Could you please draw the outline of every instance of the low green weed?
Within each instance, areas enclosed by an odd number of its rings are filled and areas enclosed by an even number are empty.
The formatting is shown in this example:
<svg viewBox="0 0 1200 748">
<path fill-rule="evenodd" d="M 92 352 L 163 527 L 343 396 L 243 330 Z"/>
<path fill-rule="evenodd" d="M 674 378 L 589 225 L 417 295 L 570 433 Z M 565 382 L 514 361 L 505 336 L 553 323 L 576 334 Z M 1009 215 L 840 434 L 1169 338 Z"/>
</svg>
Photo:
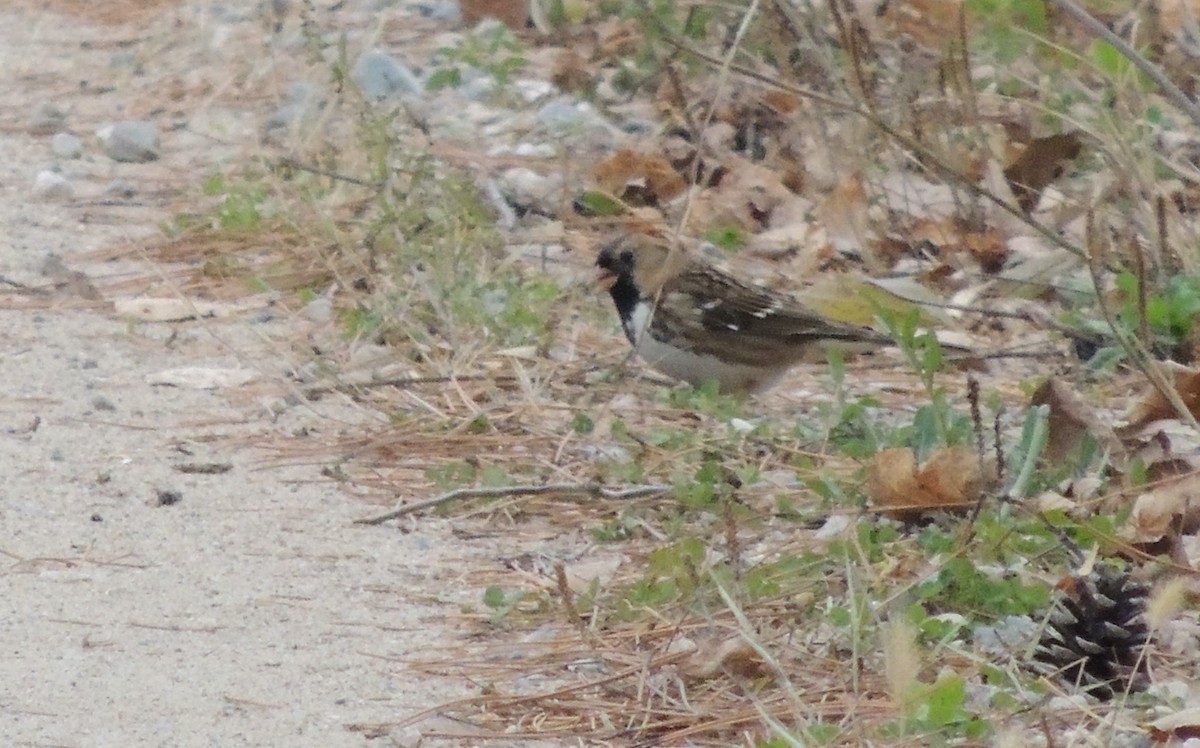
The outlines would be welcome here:
<svg viewBox="0 0 1200 748">
<path fill-rule="evenodd" d="M 468 70 L 477 70 L 486 73 L 501 87 L 505 86 L 530 64 L 521 45 L 507 27 L 500 23 L 482 23 L 466 35 L 459 46 L 439 49 L 433 56 L 432 63 L 436 69 L 426 82 L 426 88 L 431 91 L 461 86 L 464 80 L 464 73 Z"/>
</svg>

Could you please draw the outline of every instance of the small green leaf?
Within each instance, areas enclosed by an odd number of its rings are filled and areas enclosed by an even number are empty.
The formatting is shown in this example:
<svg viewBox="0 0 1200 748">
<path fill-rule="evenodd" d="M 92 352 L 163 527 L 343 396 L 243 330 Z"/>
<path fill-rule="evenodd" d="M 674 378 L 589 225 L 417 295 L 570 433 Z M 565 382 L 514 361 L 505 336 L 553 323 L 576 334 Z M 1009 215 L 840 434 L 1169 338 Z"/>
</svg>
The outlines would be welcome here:
<svg viewBox="0 0 1200 748">
<path fill-rule="evenodd" d="M 732 252 L 742 248 L 746 242 L 746 238 L 742 229 L 737 226 L 729 226 L 719 229 L 710 229 L 704 233 L 702 238 L 706 241 L 727 252 Z"/>
<path fill-rule="evenodd" d="M 618 199 L 603 192 L 593 190 L 582 193 L 574 200 L 574 208 L 578 214 L 589 217 L 608 217 L 622 215 L 627 212 L 627 207 Z"/>
<path fill-rule="evenodd" d="M 844 607 L 838 606 L 830 609 L 827 618 L 828 622 L 834 626 L 843 628 L 850 626 L 851 620 L 850 611 Z"/>
<path fill-rule="evenodd" d="M 686 37 L 697 40 L 703 40 L 707 35 L 707 27 L 713 17 L 713 12 L 709 6 L 703 5 L 693 5 L 690 9 L 683 28 L 683 33 Z"/>
<path fill-rule="evenodd" d="M 501 587 L 493 585 L 486 588 L 483 595 L 483 602 L 489 609 L 498 610 L 502 608 L 507 604 L 506 595 Z"/>
<path fill-rule="evenodd" d="M 437 91 L 450 88 L 458 88 L 462 83 L 462 75 L 460 70 L 456 67 L 449 67 L 447 68 L 442 68 L 430 75 L 426 82 L 425 86 L 428 91 Z"/>
<path fill-rule="evenodd" d="M 1130 63 L 1123 55 L 1110 44 L 1101 40 L 1096 40 L 1091 44 L 1090 57 L 1093 63 L 1099 71 L 1113 78 L 1120 78 L 1128 71 Z"/>
<path fill-rule="evenodd" d="M 944 726 L 961 721 L 964 717 L 963 708 L 966 696 L 966 688 L 963 679 L 955 674 L 943 677 L 933 686 L 928 695 L 927 703 L 928 711 L 927 719 L 935 725 Z"/>
</svg>

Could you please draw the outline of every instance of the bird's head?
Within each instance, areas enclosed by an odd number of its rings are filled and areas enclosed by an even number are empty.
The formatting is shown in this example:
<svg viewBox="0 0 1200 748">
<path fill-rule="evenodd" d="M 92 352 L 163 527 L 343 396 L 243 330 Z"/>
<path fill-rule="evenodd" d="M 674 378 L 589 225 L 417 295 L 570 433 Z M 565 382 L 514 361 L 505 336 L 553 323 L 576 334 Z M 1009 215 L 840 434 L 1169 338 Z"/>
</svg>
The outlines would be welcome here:
<svg viewBox="0 0 1200 748">
<path fill-rule="evenodd" d="M 630 234 L 622 236 L 603 247 L 596 261 L 596 283 L 602 288 L 610 291 L 619 284 L 630 284 L 646 297 L 656 294 L 668 280 L 682 270 L 688 260 L 682 249 L 673 249 L 663 241 L 641 234 Z"/>
</svg>

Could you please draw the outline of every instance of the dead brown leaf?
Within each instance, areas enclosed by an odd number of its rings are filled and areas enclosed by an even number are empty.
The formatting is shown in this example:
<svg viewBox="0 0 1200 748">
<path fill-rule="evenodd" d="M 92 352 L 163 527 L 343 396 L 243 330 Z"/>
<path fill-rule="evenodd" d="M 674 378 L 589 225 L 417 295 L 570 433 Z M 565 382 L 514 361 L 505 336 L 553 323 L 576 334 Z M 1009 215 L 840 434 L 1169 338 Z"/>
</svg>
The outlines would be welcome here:
<svg viewBox="0 0 1200 748">
<path fill-rule="evenodd" d="M 1077 132 L 1057 134 L 1032 140 L 1017 159 L 1004 170 L 1004 174 L 1022 210 L 1028 213 L 1035 208 L 1044 189 L 1064 172 L 1066 165 L 1080 154 L 1082 143 Z"/>
<path fill-rule="evenodd" d="M 646 205 L 655 206 L 672 200 L 686 189 L 687 183 L 665 158 L 656 155 L 642 154 L 623 148 L 598 164 L 593 174 L 593 180 L 598 188 L 613 195 L 632 205 Z"/>
<path fill-rule="evenodd" d="M 1200 471 L 1190 473 L 1177 479 L 1161 483 L 1135 499 L 1129 522 L 1125 527 L 1123 533 L 1134 548 L 1150 554 L 1167 553 L 1180 563 L 1187 564 L 1188 560 L 1181 546 L 1182 536 L 1196 533 L 1200 528 L 1200 502 L 1196 499 L 1200 492 Z"/>
<path fill-rule="evenodd" d="M 891 252 L 895 253 L 895 245 L 906 246 L 910 255 L 922 246 L 928 245 L 936 251 L 938 257 L 953 264 L 956 256 L 965 254 L 973 258 L 985 272 L 994 273 L 1002 269 L 1009 253 L 1007 243 L 998 231 L 992 230 L 975 231 L 967 228 L 959 217 L 953 216 L 937 219 L 917 219 L 902 235 L 888 237 L 893 243 Z"/>
<path fill-rule="evenodd" d="M 1200 707 L 1193 706 L 1184 708 L 1166 715 L 1155 720 L 1148 725 L 1148 732 L 1155 745 L 1169 746 L 1176 745 L 1185 745 L 1192 740 L 1200 737 Z"/>
<path fill-rule="evenodd" d="M 595 87 L 595 73 L 584 57 L 575 48 L 563 48 L 555 57 L 551 77 L 552 82 L 563 90 L 572 91 L 587 91 Z"/>
<path fill-rule="evenodd" d="M 749 234 L 756 234 L 773 227 L 783 227 L 796 219 L 796 215 L 805 211 L 796 204 L 804 200 L 791 192 L 783 183 L 779 172 L 748 160 L 730 155 L 707 182 L 709 186 L 696 198 L 691 213 L 690 231 L 701 232 L 708 229 L 721 229 L 736 225 Z"/>
<path fill-rule="evenodd" d="M 692 680 L 709 680 L 720 675 L 730 675 L 741 678 L 750 679 L 762 678 L 770 672 L 757 651 L 744 638 L 739 637 L 723 641 L 714 651 L 699 648 L 694 651 L 682 667 L 683 675 Z"/>
<path fill-rule="evenodd" d="M 1125 449 L 1111 428 L 1100 419 L 1093 409 L 1088 406 L 1069 384 L 1060 378 L 1051 376 L 1036 390 L 1031 398 L 1031 406 L 1049 405 L 1048 427 L 1049 431 L 1048 441 L 1043 456 L 1044 461 L 1051 464 L 1061 464 L 1076 458 L 1086 437 L 1090 435 L 1104 448 L 1117 456 L 1124 456 Z"/>
<path fill-rule="evenodd" d="M 872 235 L 868 227 L 867 219 L 868 211 L 868 199 L 860 175 L 852 175 L 842 179 L 817 210 L 817 218 L 825 227 L 832 244 L 840 251 L 861 252 Z M 878 269 L 886 269 L 889 265 L 875 257 L 870 257 Z"/>
<path fill-rule="evenodd" d="M 643 44 L 643 31 L 637 22 L 633 20 L 616 21 L 606 20 L 595 24 L 594 29 L 596 36 L 596 57 L 600 59 L 608 59 L 635 54 Z"/>
<path fill-rule="evenodd" d="M 1179 418 L 1170 401 L 1151 385 L 1140 401 L 1131 408 L 1126 425 L 1120 430 L 1122 434 L 1133 432 L 1154 421 Z M 1173 382 L 1177 393 L 1193 416 L 1200 418 L 1200 371 L 1180 367 L 1174 370 Z"/>
<path fill-rule="evenodd" d="M 905 521 L 914 521 L 930 511 L 964 509 L 973 503 L 990 482 L 991 470 L 981 469 L 980 460 L 973 449 L 966 447 L 949 447 L 936 451 L 919 470 L 914 455 L 908 448 L 889 449 L 878 453 L 867 466 L 867 491 L 875 507 L 896 518 Z"/>
<path fill-rule="evenodd" d="M 964 237 L 964 248 L 979 264 L 982 270 L 988 273 L 996 273 L 1002 270 L 1009 254 L 1008 244 L 998 231 L 989 231 L 968 232 Z"/>
<path fill-rule="evenodd" d="M 527 25 L 530 13 L 528 0 L 462 0 L 460 6 L 463 19 L 468 25 L 474 25 L 486 18 L 494 18 L 515 31 L 523 30 Z"/>
<path fill-rule="evenodd" d="M 939 51 L 943 50 L 948 40 L 959 36 L 959 18 L 963 10 L 963 4 L 958 0 L 904 0 L 879 6 L 885 9 L 881 18 L 892 32 L 911 38 L 923 47 Z"/>
</svg>

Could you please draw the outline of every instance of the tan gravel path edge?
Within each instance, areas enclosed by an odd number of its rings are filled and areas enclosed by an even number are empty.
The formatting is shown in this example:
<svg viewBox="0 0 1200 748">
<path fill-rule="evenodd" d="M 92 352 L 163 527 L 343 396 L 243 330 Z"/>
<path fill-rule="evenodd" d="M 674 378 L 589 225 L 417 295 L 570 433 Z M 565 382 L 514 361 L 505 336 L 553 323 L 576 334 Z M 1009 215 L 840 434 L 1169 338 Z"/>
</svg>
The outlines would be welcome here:
<svg viewBox="0 0 1200 748">
<path fill-rule="evenodd" d="M 277 417 L 252 393 L 151 386 L 146 376 L 183 366 L 255 369 L 262 392 L 292 364 L 278 357 L 295 319 L 134 325 L 105 306 L 83 310 L 70 287 L 36 298 L 17 285 L 46 289 L 55 281 L 51 254 L 102 285 L 138 268 L 83 263 L 83 253 L 148 235 L 169 215 L 165 199 L 108 200 L 103 188 L 119 177 L 147 189 L 189 167 L 188 148 L 208 147 L 173 133 L 162 162 L 118 166 L 99 153 L 92 134 L 97 123 L 122 118 L 121 93 L 92 88 L 112 73 L 111 58 L 121 45 L 104 44 L 108 31 L 33 8 L 0 11 L 0 112 L 0 227 L 0 326 L 3 342 L 0 426 L 0 746 L 362 746 L 369 741 L 347 725 L 387 723 L 467 693 L 467 683 L 425 675 L 411 662 L 453 655 L 461 634 L 453 628 L 459 605 L 479 594 L 461 579 L 469 559 L 488 551 L 453 539 L 446 521 L 423 519 L 404 528 L 352 526 L 352 520 L 376 509 L 356 502 L 319 477 L 319 461 L 293 467 L 264 466 L 265 455 L 244 445 L 310 430 L 320 434 L 371 416 L 333 398 L 313 406 L 297 405 Z M 63 173 L 77 188 L 73 200 L 44 200 L 31 194 L 36 173 L 54 162 L 48 134 L 29 133 L 28 117 L 41 101 L 53 101 L 69 111 L 68 126 L 88 144 L 84 159 L 62 163 Z M 435 745 L 408 731 L 368 744 Z M 229 464 L 222 474 L 185 473 L 179 465 Z"/>
</svg>

